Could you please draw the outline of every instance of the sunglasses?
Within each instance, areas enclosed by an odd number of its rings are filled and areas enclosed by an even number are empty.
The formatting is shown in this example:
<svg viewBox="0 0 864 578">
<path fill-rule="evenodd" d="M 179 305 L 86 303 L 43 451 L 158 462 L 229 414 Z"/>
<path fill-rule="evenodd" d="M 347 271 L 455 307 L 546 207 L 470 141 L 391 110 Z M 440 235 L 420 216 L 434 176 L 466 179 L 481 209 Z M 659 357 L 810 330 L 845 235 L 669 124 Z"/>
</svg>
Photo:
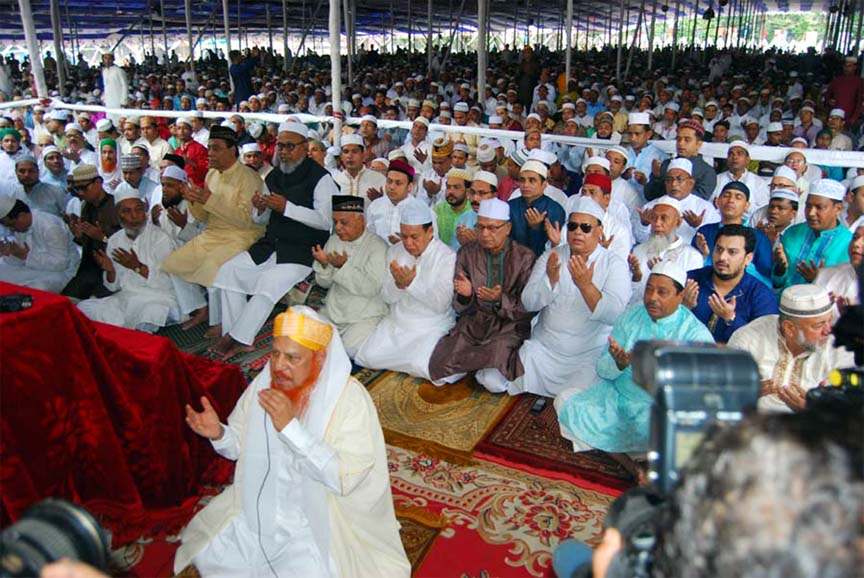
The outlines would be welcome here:
<svg viewBox="0 0 864 578">
<path fill-rule="evenodd" d="M 73 190 L 78 191 L 82 191 L 87 189 L 94 181 L 93 180 L 89 181 L 89 182 L 73 186 Z"/>
<path fill-rule="evenodd" d="M 583 233 L 588 234 L 594 229 L 594 225 L 587 223 L 567 222 L 567 231 L 574 232 L 578 229 L 582 231 Z"/>
</svg>

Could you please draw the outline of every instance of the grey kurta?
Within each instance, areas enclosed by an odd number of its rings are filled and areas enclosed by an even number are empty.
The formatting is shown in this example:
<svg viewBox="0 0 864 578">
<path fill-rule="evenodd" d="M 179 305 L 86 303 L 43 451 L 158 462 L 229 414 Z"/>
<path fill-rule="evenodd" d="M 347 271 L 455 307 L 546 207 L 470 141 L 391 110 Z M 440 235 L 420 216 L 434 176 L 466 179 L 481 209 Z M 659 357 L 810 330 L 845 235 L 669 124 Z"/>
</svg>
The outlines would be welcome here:
<svg viewBox="0 0 864 578">
<path fill-rule="evenodd" d="M 453 306 L 459 318 L 455 327 L 438 342 L 430 361 L 430 376 L 434 381 L 455 374 L 496 367 L 509 381 L 524 373 L 518 354 L 520 346 L 530 335 L 532 313 L 525 310 L 521 300 L 521 294 L 529 279 L 536 257 L 530 249 L 513 241 L 508 241 L 503 258 L 503 279 L 489 279 L 490 273 L 496 276 L 500 261 L 474 241 L 462 246 L 457 254 L 456 273 L 462 272 L 471 281 L 476 293 L 467 299 L 454 293 Z M 499 285 L 503 286 L 500 304 L 477 300 L 476 287 Z"/>
</svg>

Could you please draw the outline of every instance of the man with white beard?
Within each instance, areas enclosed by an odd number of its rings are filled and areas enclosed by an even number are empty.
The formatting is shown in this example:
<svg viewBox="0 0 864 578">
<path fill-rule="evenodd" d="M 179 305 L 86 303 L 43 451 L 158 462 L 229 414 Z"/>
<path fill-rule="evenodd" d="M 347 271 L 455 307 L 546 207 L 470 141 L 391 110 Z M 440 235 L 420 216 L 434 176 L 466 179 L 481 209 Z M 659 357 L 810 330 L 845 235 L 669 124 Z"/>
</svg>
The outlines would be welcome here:
<svg viewBox="0 0 864 578">
<path fill-rule="evenodd" d="M 677 230 L 682 221 L 680 202 L 669 196 L 663 196 L 655 202 L 650 217 L 650 235 L 646 241 L 634 247 L 628 259 L 632 283 L 632 293 L 630 305 L 641 303 L 648 275 L 657 263 L 665 261 L 676 262 L 685 272 L 703 267 L 704 259 L 700 253 L 678 236 Z"/>
</svg>

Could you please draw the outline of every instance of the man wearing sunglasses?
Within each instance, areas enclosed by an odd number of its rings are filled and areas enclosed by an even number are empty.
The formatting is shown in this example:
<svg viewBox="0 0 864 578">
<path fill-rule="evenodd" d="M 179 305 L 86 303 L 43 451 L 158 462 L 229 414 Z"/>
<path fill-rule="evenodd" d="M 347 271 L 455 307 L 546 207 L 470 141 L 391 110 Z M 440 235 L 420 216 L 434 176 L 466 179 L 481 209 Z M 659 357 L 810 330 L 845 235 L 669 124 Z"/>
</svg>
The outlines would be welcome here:
<svg viewBox="0 0 864 578">
<path fill-rule="evenodd" d="M 527 311 L 540 313 L 529 338 L 519 350 L 519 357 L 525 371 L 523 376 L 511 382 L 490 369 L 484 377 L 488 389 L 507 392 L 511 394 L 530 393 L 551 397 L 571 388 L 586 388 L 596 380 L 595 364 L 603 349 L 614 322 L 623 313 L 630 296 L 629 274 L 626 262 L 600 244 L 603 233 L 602 221 L 606 212 L 592 199 L 582 196 L 569 216 L 567 227 L 567 242 L 545 252 L 537 261 L 522 295 L 522 304 Z"/>
</svg>

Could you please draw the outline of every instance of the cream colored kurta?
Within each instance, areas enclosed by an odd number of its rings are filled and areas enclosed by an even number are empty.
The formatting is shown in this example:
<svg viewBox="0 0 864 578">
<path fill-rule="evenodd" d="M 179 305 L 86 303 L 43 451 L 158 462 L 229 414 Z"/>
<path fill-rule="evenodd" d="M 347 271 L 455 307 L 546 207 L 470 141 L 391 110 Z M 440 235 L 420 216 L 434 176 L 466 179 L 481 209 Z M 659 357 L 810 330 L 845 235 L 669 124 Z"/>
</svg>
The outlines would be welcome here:
<svg viewBox="0 0 864 578">
<path fill-rule="evenodd" d="M 280 502 L 279 494 L 297 495 L 295 488 L 275 487 L 275 494 L 266 493 L 279 504 L 277 508 L 261 510 L 261 526 L 276 533 L 273 542 L 282 543 L 293 535 L 298 537 L 310 551 L 328 560 L 317 575 L 344 578 L 409 578 L 411 569 L 401 542 L 391 494 L 384 439 L 373 402 L 363 386 L 355 378 L 349 377 L 332 412 L 322 440 L 314 435 L 315 425 L 293 420 L 279 433 L 266 418 L 270 445 L 279 444 L 286 454 L 280 465 L 291 469 L 291 476 L 302 488 L 302 502 Z M 247 434 L 252 435 L 263 418 L 257 392 L 270 386 L 269 364 L 246 390 L 231 415 L 224 436 L 214 446 L 225 458 L 237 460 L 234 482 L 199 512 L 182 533 L 182 544 L 175 557 L 174 572 L 180 572 L 222 532 L 229 528 L 237 532 L 239 517 L 248 516 L 242 504 L 255 504 L 261 481 L 246 479 L 246 475 L 262 477 L 264 472 L 249 471 L 246 465 Z M 278 570 L 297 568 L 297 563 L 282 558 L 271 550 L 270 560 L 281 578 L 291 578 Z M 307 520 L 315 538 L 302 528 L 280 527 L 280 521 Z M 316 500 L 324 499 L 328 519 L 316 516 Z M 327 541 L 323 548 L 317 537 L 323 533 Z M 256 569 L 249 568 L 248 573 L 236 575 L 257 575 Z M 281 471 L 271 474 L 281 480 Z M 289 550 L 297 552 L 296 542 Z M 257 540 L 256 532 L 250 538 Z"/>
<path fill-rule="evenodd" d="M 728 343 L 729 347 L 747 351 L 753 356 L 758 366 L 761 380 L 772 379 L 776 387 L 785 387 L 793 383 L 799 384 L 805 391 L 819 386 L 827 378 L 832 369 L 854 366 L 854 359 L 852 353 L 844 349 L 834 347 L 833 336 L 829 338 L 827 345 L 817 348 L 816 351 L 793 356 L 779 335 L 778 315 L 768 315 L 756 319 L 733 333 Z M 790 412 L 789 408 L 775 393 L 759 398 L 758 405 L 759 410 L 765 412 Z"/>
<path fill-rule="evenodd" d="M 345 195 L 349 195 L 364 198 L 367 205 L 371 202 L 368 195 L 369 189 L 378 189 L 383 195 L 386 182 L 386 177 L 380 173 L 366 168 L 361 168 L 356 177 L 352 177 L 345 169 L 334 176 L 334 180 L 340 188 L 340 194 Z"/>
<path fill-rule="evenodd" d="M 264 226 L 255 224 L 252 218 L 252 196 L 262 189 L 263 183 L 255 171 L 239 162 L 235 162 L 230 168 L 223 172 L 212 169 L 208 172 L 204 182 L 212 194 L 205 204 L 191 203 L 188 208 L 195 219 L 206 224 L 206 230 L 175 251 L 163 264 L 163 270 L 176 275 L 187 281 L 210 287 L 220 266 L 239 253 L 248 249 L 264 232 Z"/>
<path fill-rule="evenodd" d="M 387 244 L 375 234 L 366 231 L 356 240 L 349 242 L 341 241 L 337 235 L 332 235 L 324 246 L 326 252 L 346 253 L 349 259 L 339 268 L 323 266 L 317 261 L 313 263 L 317 284 L 329 290 L 322 314 L 336 325 L 349 356 L 353 356 L 365 340 L 374 330 L 379 320 L 387 314 L 388 308 L 381 295 L 381 288 L 388 269 L 386 260 Z"/>
</svg>

